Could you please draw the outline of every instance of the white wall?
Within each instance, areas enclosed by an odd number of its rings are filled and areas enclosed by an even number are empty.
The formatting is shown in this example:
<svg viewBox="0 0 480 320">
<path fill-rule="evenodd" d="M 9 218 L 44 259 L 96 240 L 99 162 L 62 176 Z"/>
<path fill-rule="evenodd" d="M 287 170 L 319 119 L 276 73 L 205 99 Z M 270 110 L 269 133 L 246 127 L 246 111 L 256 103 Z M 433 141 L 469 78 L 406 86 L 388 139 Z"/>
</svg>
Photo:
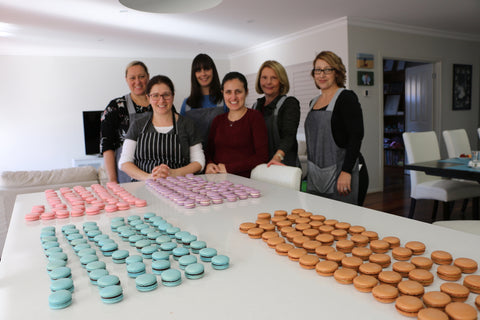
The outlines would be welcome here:
<svg viewBox="0 0 480 320">
<path fill-rule="evenodd" d="M 2 75 L 0 79 L 0 99 L 1 103 L 0 130 L 0 170 L 44 170 L 72 166 L 72 159 L 84 157 L 83 127 L 82 110 L 103 110 L 110 100 L 129 92 L 124 76 L 125 66 L 131 61 L 139 58 L 46 57 L 0 56 L 0 68 Z M 191 59 L 140 59 L 147 64 L 151 76 L 163 73 L 171 78 L 176 88 L 175 104 L 179 110 L 183 100 L 190 92 L 190 77 Z M 228 60 L 215 60 L 221 78 L 228 70 L 229 64 Z"/>
</svg>

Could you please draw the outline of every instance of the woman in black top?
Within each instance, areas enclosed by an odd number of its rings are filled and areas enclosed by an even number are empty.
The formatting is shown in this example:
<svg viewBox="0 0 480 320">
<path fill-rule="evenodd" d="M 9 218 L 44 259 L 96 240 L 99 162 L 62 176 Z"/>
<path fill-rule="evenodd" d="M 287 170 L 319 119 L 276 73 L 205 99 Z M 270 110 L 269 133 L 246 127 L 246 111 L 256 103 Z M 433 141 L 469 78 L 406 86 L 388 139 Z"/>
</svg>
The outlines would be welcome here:
<svg viewBox="0 0 480 320">
<path fill-rule="evenodd" d="M 263 63 L 258 72 L 255 86 L 257 93 L 264 94 L 264 97 L 258 99 L 254 106 L 255 109 L 260 111 L 264 117 L 267 126 L 269 145 L 269 161 L 268 165 L 275 164 L 282 164 L 290 166 L 299 166 L 298 153 L 298 145 L 296 136 L 300 118 L 300 108 L 298 100 L 292 96 L 286 96 L 289 90 L 289 83 L 287 74 L 283 66 L 276 61 L 268 60 Z"/>
<path fill-rule="evenodd" d="M 346 71 L 341 59 L 334 52 L 323 51 L 314 59 L 312 74 L 316 86 L 321 90 L 321 94 L 310 102 L 311 109 L 306 118 L 305 125 L 308 164 L 307 187 L 308 192 L 324 196 L 349 203 L 362 205 L 368 188 L 368 173 L 360 151 L 362 140 L 364 135 L 363 118 L 361 107 L 356 95 L 353 91 L 345 89 Z"/>
<path fill-rule="evenodd" d="M 123 143 L 127 132 L 131 122 L 134 122 L 129 118 L 138 113 L 143 113 L 152 110 L 148 99 L 145 93 L 146 87 L 149 80 L 149 74 L 146 65 L 140 61 L 132 61 L 127 65 L 125 73 L 125 79 L 131 92 L 124 96 L 114 99 L 109 103 L 102 115 L 101 120 L 101 140 L 100 144 L 108 177 L 109 182 L 130 182 L 130 177 L 118 168 L 117 164 L 120 157 Z"/>
</svg>

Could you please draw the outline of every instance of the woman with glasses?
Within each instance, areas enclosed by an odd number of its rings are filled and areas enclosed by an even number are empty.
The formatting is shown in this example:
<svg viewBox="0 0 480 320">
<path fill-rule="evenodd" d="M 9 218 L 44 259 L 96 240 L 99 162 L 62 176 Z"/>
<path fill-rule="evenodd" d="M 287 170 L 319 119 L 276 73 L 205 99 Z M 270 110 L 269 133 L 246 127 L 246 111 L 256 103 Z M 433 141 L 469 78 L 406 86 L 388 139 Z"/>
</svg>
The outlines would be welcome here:
<svg viewBox="0 0 480 320">
<path fill-rule="evenodd" d="M 176 113 L 173 106 L 174 94 L 174 86 L 171 80 L 165 76 L 159 75 L 152 78 L 147 85 L 146 92 L 154 112 L 137 119 L 131 126 L 126 136 L 119 165 L 133 180 L 141 180 L 161 178 L 172 176 L 180 176 L 201 171 L 205 164 L 205 160 L 200 135 L 197 134 L 193 121 Z"/>
<path fill-rule="evenodd" d="M 368 188 L 368 174 L 363 157 L 360 152 L 361 145 L 364 134 L 363 118 L 360 104 L 356 95 L 353 91 L 345 89 L 346 75 L 346 70 L 341 58 L 331 51 L 323 51 L 316 56 L 311 74 L 314 79 L 316 87 L 321 90 L 321 94 L 310 102 L 310 110 L 305 121 L 305 128 L 308 164 L 307 187 L 307 192 L 354 204 L 362 205 Z"/>
<path fill-rule="evenodd" d="M 206 153 L 207 161 L 207 165 L 205 173 L 230 173 L 246 177 L 250 177 L 251 170 L 259 164 L 268 162 L 268 144 L 267 131 L 264 119 L 260 112 L 256 110 L 250 109 L 245 106 L 245 100 L 248 93 L 248 86 L 245 76 L 237 72 L 231 72 L 224 76 L 222 83 L 222 90 L 224 100 L 229 110 L 228 113 L 217 116 L 213 121 L 210 130 Z"/>
<path fill-rule="evenodd" d="M 136 114 L 146 112 L 152 110 L 148 99 L 145 93 L 146 87 L 149 80 L 149 74 L 146 65 L 140 61 L 132 61 L 127 65 L 125 73 L 125 79 L 131 92 L 124 96 L 111 100 L 102 115 L 101 120 L 101 140 L 100 145 L 104 160 L 105 168 L 110 182 L 129 182 L 131 178 L 117 167 L 117 163 L 120 158 L 123 143 L 130 124 Z"/>
<path fill-rule="evenodd" d="M 265 95 L 258 99 L 253 108 L 260 111 L 264 117 L 267 128 L 269 144 L 269 161 L 268 165 L 275 164 L 277 165 L 300 166 L 300 162 L 298 158 L 298 145 L 296 136 L 300 118 L 300 107 L 299 102 L 294 96 L 286 96 L 289 90 L 289 82 L 287 74 L 283 66 L 278 61 L 268 60 L 263 63 L 258 71 L 255 86 L 257 93 Z"/>
<path fill-rule="evenodd" d="M 216 67 L 211 57 L 206 54 L 202 53 L 196 56 L 192 62 L 191 73 L 191 91 L 189 97 L 185 98 L 181 107 L 180 114 L 190 118 L 194 121 L 197 129 L 201 135 L 204 148 L 208 139 L 209 128 L 213 119 L 218 115 L 227 112 L 228 110 L 224 103 L 220 86 L 220 81 Z"/>
</svg>

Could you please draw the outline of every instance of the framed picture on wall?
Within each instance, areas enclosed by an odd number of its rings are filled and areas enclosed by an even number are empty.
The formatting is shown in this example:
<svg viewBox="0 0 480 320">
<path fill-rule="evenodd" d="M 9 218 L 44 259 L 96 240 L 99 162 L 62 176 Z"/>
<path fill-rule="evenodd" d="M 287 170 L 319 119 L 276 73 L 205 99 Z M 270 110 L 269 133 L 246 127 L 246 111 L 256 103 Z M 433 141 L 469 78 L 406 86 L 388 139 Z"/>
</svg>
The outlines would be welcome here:
<svg viewBox="0 0 480 320">
<path fill-rule="evenodd" d="M 357 68 L 372 69 L 374 66 L 374 55 L 372 54 L 361 53 L 357 53 Z"/>
<path fill-rule="evenodd" d="M 471 102 L 472 80 L 472 65 L 454 64 L 453 67 L 453 85 L 452 94 L 453 98 L 452 109 L 455 110 L 470 110 L 472 101 Z"/>
<path fill-rule="evenodd" d="M 374 73 L 369 71 L 357 71 L 357 85 L 362 86 L 373 86 L 374 84 Z"/>
</svg>

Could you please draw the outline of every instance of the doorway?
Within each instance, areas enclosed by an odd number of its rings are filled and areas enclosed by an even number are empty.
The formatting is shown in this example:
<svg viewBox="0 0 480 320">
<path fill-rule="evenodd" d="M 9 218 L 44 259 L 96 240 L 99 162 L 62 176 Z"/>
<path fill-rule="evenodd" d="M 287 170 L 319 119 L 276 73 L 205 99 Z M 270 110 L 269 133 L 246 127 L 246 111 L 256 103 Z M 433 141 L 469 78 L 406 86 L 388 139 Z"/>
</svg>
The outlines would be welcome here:
<svg viewBox="0 0 480 320">
<path fill-rule="evenodd" d="M 426 131 L 433 130 L 433 63 L 418 62 L 392 59 L 383 59 L 384 70 L 383 74 L 384 88 L 384 116 L 383 153 L 384 157 L 383 166 L 384 187 L 388 186 L 404 184 L 406 179 L 404 169 L 404 165 L 406 161 L 404 146 L 402 135 L 404 131 Z"/>
</svg>

